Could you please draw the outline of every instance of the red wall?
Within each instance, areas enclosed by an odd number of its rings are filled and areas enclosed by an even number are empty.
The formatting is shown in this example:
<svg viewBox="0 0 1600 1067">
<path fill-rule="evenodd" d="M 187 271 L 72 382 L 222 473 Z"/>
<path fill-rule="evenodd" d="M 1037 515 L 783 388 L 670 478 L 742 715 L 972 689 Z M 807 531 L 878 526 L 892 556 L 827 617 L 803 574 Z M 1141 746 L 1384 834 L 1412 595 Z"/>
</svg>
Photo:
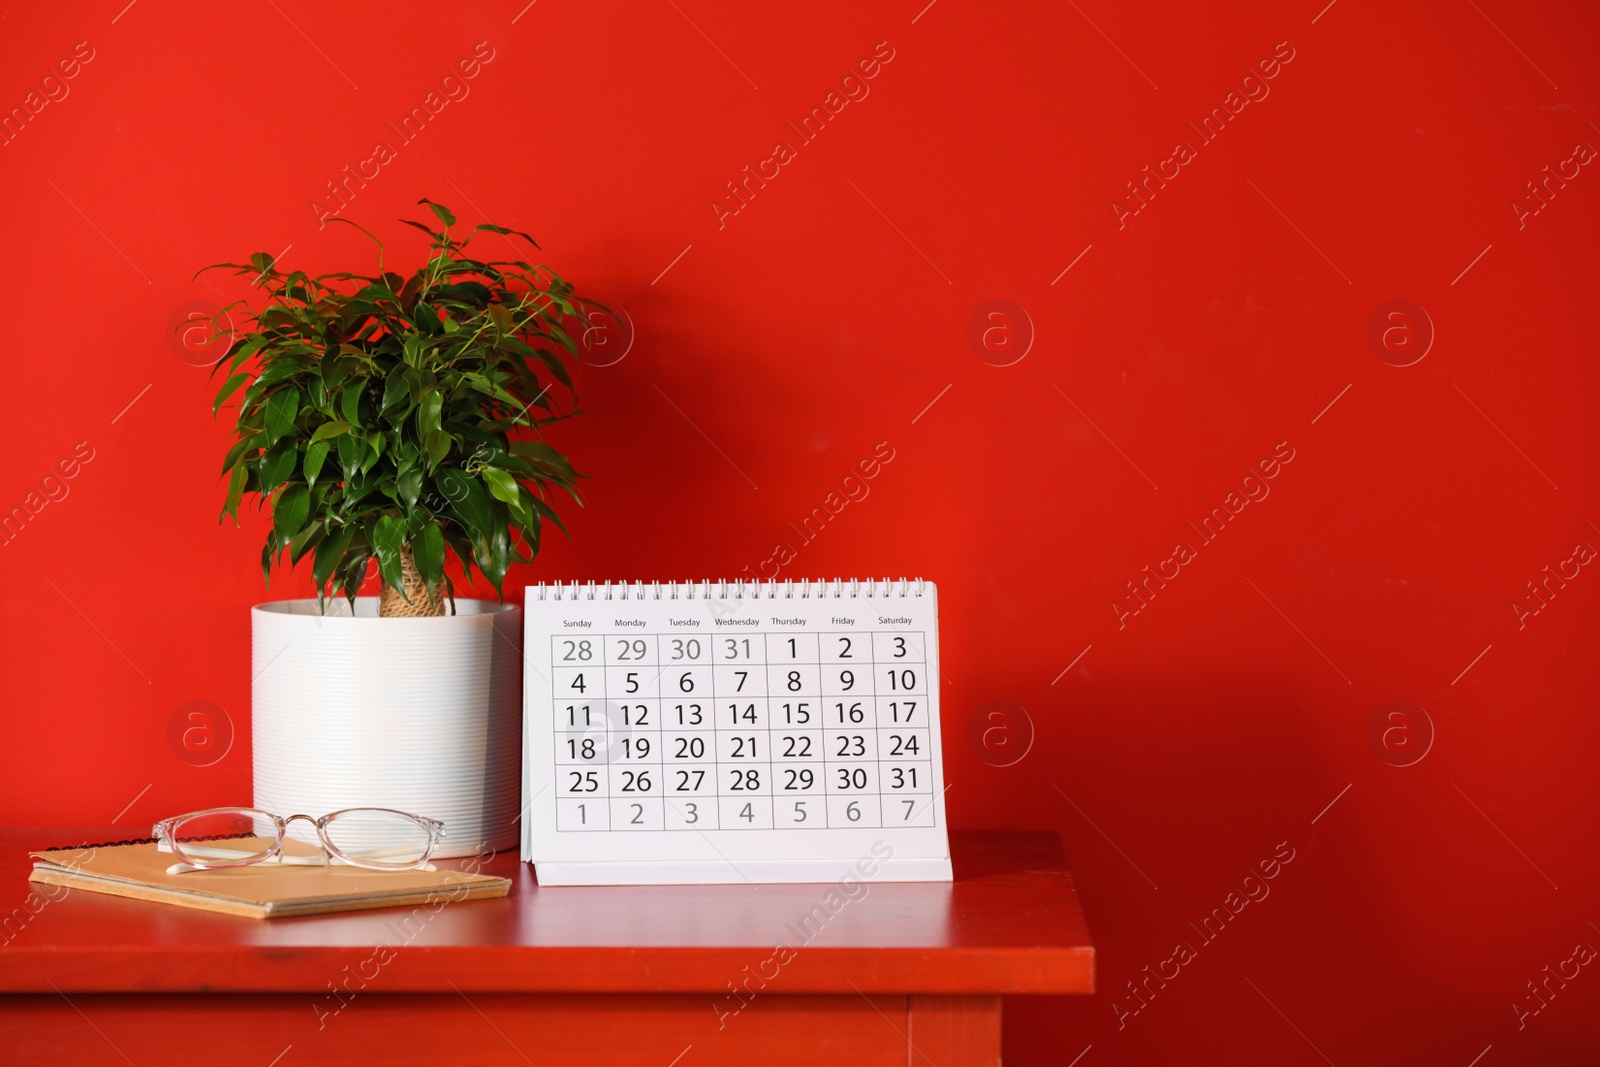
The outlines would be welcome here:
<svg viewBox="0 0 1600 1067">
<path fill-rule="evenodd" d="M 1575 961 L 1600 947 L 1596 785 L 1597 501 L 1593 313 L 1599 195 L 1595 8 L 1567 3 L 1248 4 L 1212 12 L 1107 3 L 932 4 L 542 3 L 212 5 L 100 0 L 12 9 L 0 18 L 0 106 L 40 107 L 0 151 L 8 322 L 0 507 L 40 507 L 0 548 L 7 743 L 0 750 L 0 820 L 145 828 L 159 815 L 249 798 L 249 604 L 306 592 L 302 574 L 258 575 L 261 520 L 218 526 L 224 426 L 210 416 L 207 374 L 164 332 L 190 301 L 226 301 L 239 290 L 195 268 L 261 250 L 318 271 L 369 263 L 365 239 L 307 206 L 384 139 L 396 150 L 344 211 L 411 258 L 418 196 L 534 233 L 562 272 L 632 316 L 637 338 L 621 360 L 580 374 L 585 415 L 553 435 L 592 476 L 586 509 L 514 580 L 739 577 L 791 543 L 785 576 L 924 575 L 942 587 L 949 810 L 957 827 L 1046 827 L 1062 834 L 1101 953 L 1099 997 L 1008 1002 L 1007 1062 L 1101 1065 L 1151 1062 L 1461 1064 L 1590 1062 L 1600 1047 L 1600 976 Z M 808 544 L 790 529 L 883 441 L 895 458 Z M 410 144 L 388 129 L 482 42 L 492 57 Z M 211 702 L 238 735 L 210 767 L 168 730 L 191 701 Z M 812 143 L 788 129 L 874 55 L 879 63 Z M 736 214 L 724 186 L 781 142 L 794 153 Z M 990 701 L 1013 702 L 986 741 L 968 725 Z M 1230 903 L 1239 911 L 1211 941 L 1194 928 Z M 1235 507 L 1212 542 L 1188 524 Z M 1233 105 L 1209 142 L 1188 124 Z M 1533 1000 L 1544 967 L 1578 974 Z M 1176 976 L 1134 1000 L 1145 966 Z"/>
</svg>

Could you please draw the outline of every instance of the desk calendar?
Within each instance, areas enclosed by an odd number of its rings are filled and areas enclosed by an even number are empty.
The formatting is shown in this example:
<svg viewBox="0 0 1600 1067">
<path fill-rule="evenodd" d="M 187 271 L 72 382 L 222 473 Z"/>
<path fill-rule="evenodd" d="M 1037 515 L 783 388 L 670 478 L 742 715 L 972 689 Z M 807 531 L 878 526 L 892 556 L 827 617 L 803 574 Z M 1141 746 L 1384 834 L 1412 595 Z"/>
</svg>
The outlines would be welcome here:
<svg viewBox="0 0 1600 1067">
<path fill-rule="evenodd" d="M 865 859 L 881 880 L 949 880 L 951 876 L 943 795 L 936 590 L 932 582 L 887 580 L 816 582 L 595 583 L 528 587 L 525 603 L 523 851 L 543 885 L 836 881 Z"/>
</svg>

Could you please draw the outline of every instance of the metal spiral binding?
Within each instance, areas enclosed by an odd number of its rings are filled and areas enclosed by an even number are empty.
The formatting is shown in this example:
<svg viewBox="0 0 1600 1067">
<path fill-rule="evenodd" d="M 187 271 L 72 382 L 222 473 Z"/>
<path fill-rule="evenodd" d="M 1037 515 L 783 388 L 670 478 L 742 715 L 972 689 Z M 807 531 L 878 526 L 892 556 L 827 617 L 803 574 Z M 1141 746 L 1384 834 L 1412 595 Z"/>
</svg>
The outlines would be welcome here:
<svg viewBox="0 0 1600 1067">
<path fill-rule="evenodd" d="M 923 597 L 925 589 L 924 579 L 890 578 L 846 581 L 837 577 L 830 582 L 824 579 L 744 579 L 658 582 L 569 582 L 539 583 L 533 590 L 534 598 L 540 600 L 661 600 L 664 592 L 670 600 L 820 599 L 898 598 Z"/>
</svg>

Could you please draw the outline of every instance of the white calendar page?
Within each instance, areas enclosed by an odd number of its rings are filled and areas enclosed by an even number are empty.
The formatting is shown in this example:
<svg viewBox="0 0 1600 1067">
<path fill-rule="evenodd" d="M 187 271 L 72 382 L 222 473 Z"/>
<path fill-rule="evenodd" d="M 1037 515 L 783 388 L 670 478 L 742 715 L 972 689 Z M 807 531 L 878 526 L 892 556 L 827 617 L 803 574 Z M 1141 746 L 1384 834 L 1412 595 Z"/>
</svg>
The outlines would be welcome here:
<svg viewBox="0 0 1600 1067">
<path fill-rule="evenodd" d="M 834 881 L 855 861 L 872 856 L 884 880 L 947 880 L 951 877 L 943 794 L 936 589 L 930 582 L 846 582 L 583 584 L 528 587 L 525 603 L 524 859 L 533 860 L 541 885 L 571 884 Z"/>
</svg>

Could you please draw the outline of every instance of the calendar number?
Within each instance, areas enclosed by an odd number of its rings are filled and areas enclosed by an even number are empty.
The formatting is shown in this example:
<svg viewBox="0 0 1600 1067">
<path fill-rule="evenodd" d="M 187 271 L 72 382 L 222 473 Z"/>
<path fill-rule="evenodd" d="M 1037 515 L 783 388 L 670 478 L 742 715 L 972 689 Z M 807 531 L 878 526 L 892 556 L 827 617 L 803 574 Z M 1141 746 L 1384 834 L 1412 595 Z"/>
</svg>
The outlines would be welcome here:
<svg viewBox="0 0 1600 1067">
<path fill-rule="evenodd" d="M 621 792 L 649 792 L 651 788 L 651 780 L 648 771 L 634 772 L 624 770 L 622 774 L 622 781 Z"/>
<path fill-rule="evenodd" d="M 671 660 L 698 660 L 701 655 L 701 644 L 699 639 L 672 639 Z"/>
<path fill-rule="evenodd" d="M 647 643 L 642 639 L 621 639 L 618 644 L 618 650 L 616 658 L 618 662 L 632 661 L 636 662 L 644 659 L 647 651 Z"/>
<path fill-rule="evenodd" d="M 890 735 L 891 747 L 889 755 L 893 756 L 910 755 L 920 755 L 919 738 L 914 735 L 907 736 L 897 735 Z"/>
<path fill-rule="evenodd" d="M 864 768 L 837 768 L 839 779 L 838 789 L 865 789 L 867 784 L 867 776 Z"/>
<path fill-rule="evenodd" d="M 758 720 L 754 703 L 744 705 L 742 709 L 738 703 L 730 703 L 728 706 L 730 713 L 732 724 L 736 727 L 744 723 L 754 723 Z"/>
<path fill-rule="evenodd" d="M 678 781 L 676 787 L 677 792 L 697 792 L 701 789 L 704 782 L 705 772 L 701 770 L 680 770 L 676 772 Z"/>
<path fill-rule="evenodd" d="M 916 672 L 908 668 L 898 669 L 891 668 L 887 671 L 890 690 L 910 691 L 916 687 Z"/>
<path fill-rule="evenodd" d="M 749 660 L 751 656 L 751 644 L 749 638 L 740 639 L 726 638 L 726 655 L 722 658 L 729 659 L 741 659 Z"/>
<path fill-rule="evenodd" d="M 906 656 L 907 652 L 906 639 L 898 636 L 892 639 L 896 649 L 893 655 L 897 658 L 902 658 Z"/>
<path fill-rule="evenodd" d="M 864 713 L 859 702 L 851 704 L 848 708 L 841 702 L 835 704 L 839 723 L 860 724 L 864 719 Z"/>
<path fill-rule="evenodd" d="M 908 768 L 894 767 L 891 771 L 891 789 L 916 789 L 918 781 L 917 768 L 913 767 Z"/>
<path fill-rule="evenodd" d="M 758 791 L 760 787 L 759 770 L 748 770 L 732 769 L 731 774 L 731 783 L 730 788 L 735 791 Z M 741 811 L 741 816 L 747 818 L 752 817 Z M 749 811 L 748 803 L 745 807 L 745 812 Z"/>
<path fill-rule="evenodd" d="M 788 790 L 808 790 L 812 788 L 814 783 L 814 772 L 808 768 L 796 769 L 786 769 L 785 773 L 787 778 L 784 788 Z"/>
<path fill-rule="evenodd" d="M 700 725 L 703 721 L 701 704 L 677 704 L 676 708 L 678 725 Z"/>
<path fill-rule="evenodd" d="M 705 749 L 704 739 L 697 737 L 686 738 L 681 736 L 677 739 L 677 750 L 674 758 L 681 759 L 704 759 Z"/>
<path fill-rule="evenodd" d="M 911 722 L 917 705 L 917 701 L 891 701 L 888 705 L 891 712 L 891 720 L 894 724 Z"/>
<path fill-rule="evenodd" d="M 756 738 L 752 736 L 735 736 L 731 738 L 732 745 L 731 758 L 745 758 L 752 759 L 757 758 L 756 745 Z"/>
<path fill-rule="evenodd" d="M 836 739 L 839 743 L 839 750 L 834 754 L 838 757 L 844 757 L 851 756 L 860 757 L 865 755 L 865 738 L 861 735 L 839 735 Z"/>
<path fill-rule="evenodd" d="M 805 725 L 811 721 L 811 714 L 808 702 L 789 703 L 785 702 L 782 706 L 784 713 L 784 725 Z"/>
<path fill-rule="evenodd" d="M 621 741 L 625 759 L 631 759 L 642 760 L 647 758 L 651 749 L 650 740 L 646 737 L 623 737 Z M 644 789 L 648 789 L 647 784 Z"/>
<path fill-rule="evenodd" d="M 576 739 L 569 738 L 567 742 L 569 749 L 569 757 L 590 760 L 596 758 L 597 752 L 594 740 L 585 738 L 580 742 Z"/>
<path fill-rule="evenodd" d="M 839 653 L 839 658 L 852 658 L 852 640 L 848 637 L 841 637 L 837 639 L 842 647 Z"/>
<path fill-rule="evenodd" d="M 782 739 L 785 744 L 783 755 L 786 758 L 807 758 L 812 755 L 811 746 L 811 736 L 784 736 Z"/>
<path fill-rule="evenodd" d="M 574 705 L 567 705 L 566 709 L 568 717 L 568 727 L 574 727 L 578 725 L 578 718 L 581 713 L 584 727 L 593 725 L 590 705 L 585 704 L 580 708 Z"/>
<path fill-rule="evenodd" d="M 596 792 L 599 788 L 596 771 L 581 772 L 573 771 L 569 773 L 572 779 L 568 792 Z"/>
<path fill-rule="evenodd" d="M 564 640 L 565 651 L 561 659 L 565 662 L 580 661 L 584 663 L 593 659 L 593 649 L 591 640 Z"/>
</svg>

